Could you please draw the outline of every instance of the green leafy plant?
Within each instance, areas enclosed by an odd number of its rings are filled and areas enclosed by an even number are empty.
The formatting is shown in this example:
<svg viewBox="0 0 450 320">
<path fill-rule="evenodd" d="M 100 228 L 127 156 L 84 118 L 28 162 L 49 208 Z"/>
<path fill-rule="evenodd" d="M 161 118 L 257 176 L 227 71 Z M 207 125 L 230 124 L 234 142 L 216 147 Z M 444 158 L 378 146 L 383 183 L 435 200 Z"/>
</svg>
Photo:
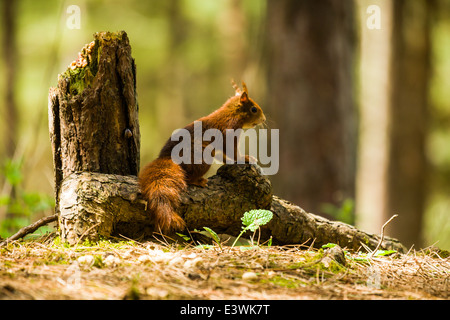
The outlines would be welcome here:
<svg viewBox="0 0 450 320">
<path fill-rule="evenodd" d="M 327 244 L 320 246 L 325 249 L 328 248 L 332 248 L 336 246 L 338 244 L 332 243 L 327 243 Z"/>
<path fill-rule="evenodd" d="M 175 233 L 185 241 L 189 241 L 192 239 L 188 236 L 180 233 Z"/>
<path fill-rule="evenodd" d="M 259 228 L 259 227 L 266 224 L 273 218 L 273 213 L 269 210 L 265 210 L 259 209 L 257 210 L 252 210 L 244 213 L 243 217 L 241 218 L 243 225 L 241 232 L 235 240 L 232 247 L 234 247 L 238 240 L 245 232 L 249 230 L 255 233 Z"/>
<path fill-rule="evenodd" d="M 222 249 L 221 242 L 219 237 L 216 232 L 211 229 L 207 227 L 203 227 L 203 229 L 205 229 L 210 235 L 212 239 L 216 242 L 220 249 Z"/>
<path fill-rule="evenodd" d="M 397 252 L 396 250 L 377 250 L 373 255 L 366 253 L 358 252 L 357 256 L 355 257 L 351 257 L 352 260 L 360 262 L 370 262 L 370 260 L 374 257 L 378 257 L 387 256 L 393 254 Z"/>
</svg>

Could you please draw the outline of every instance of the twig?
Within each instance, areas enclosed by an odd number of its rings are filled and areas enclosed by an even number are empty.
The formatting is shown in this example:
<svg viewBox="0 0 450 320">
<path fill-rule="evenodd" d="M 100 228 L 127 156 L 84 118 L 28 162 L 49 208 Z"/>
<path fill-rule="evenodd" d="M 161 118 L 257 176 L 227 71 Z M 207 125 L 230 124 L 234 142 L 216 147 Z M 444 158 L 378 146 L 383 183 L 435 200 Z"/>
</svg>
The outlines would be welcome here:
<svg viewBox="0 0 450 320">
<path fill-rule="evenodd" d="M 370 254 L 368 258 L 371 259 L 372 259 L 373 255 L 376 254 L 376 253 L 381 245 L 384 239 L 384 230 L 387 225 L 395 218 L 398 217 L 398 214 L 394 214 L 389 220 L 385 222 L 381 228 L 380 240 L 379 241 L 376 247 Z"/>
<path fill-rule="evenodd" d="M 18 232 L 1 242 L 0 245 L 1 246 L 5 245 L 12 241 L 17 240 L 35 231 L 40 227 L 48 224 L 57 220 L 58 218 L 57 214 L 56 214 L 42 218 L 28 226 L 21 228 Z"/>
</svg>

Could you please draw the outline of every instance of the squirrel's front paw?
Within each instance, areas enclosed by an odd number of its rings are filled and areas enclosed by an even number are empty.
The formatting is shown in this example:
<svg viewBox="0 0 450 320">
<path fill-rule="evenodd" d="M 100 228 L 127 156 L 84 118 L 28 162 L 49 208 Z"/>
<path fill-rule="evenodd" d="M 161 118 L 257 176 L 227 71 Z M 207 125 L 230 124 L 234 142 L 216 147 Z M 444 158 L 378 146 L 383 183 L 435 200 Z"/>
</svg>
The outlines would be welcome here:
<svg viewBox="0 0 450 320">
<path fill-rule="evenodd" d="M 203 178 L 200 178 L 194 181 L 188 181 L 188 184 L 194 185 L 200 187 L 206 187 L 207 183 L 207 179 Z"/>
</svg>

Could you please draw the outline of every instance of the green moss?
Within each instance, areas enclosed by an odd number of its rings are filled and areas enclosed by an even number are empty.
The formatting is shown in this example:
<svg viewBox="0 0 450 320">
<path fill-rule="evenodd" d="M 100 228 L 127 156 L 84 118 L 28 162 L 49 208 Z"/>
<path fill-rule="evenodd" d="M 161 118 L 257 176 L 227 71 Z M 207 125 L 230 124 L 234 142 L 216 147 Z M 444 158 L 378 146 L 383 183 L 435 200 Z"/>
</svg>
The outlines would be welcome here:
<svg viewBox="0 0 450 320">
<path fill-rule="evenodd" d="M 8 260 L 4 260 L 3 262 L 3 266 L 8 269 L 13 267 L 14 265 L 14 263 L 13 262 Z"/>
<path fill-rule="evenodd" d="M 61 240 L 60 236 L 57 236 L 53 241 L 52 247 L 58 249 L 64 248 L 69 249 L 71 248 L 70 244 Z"/>
<path fill-rule="evenodd" d="M 316 252 L 311 252 L 307 254 L 302 255 L 303 260 L 292 263 L 286 267 L 293 270 L 301 269 L 312 276 L 316 274 L 318 271 L 324 273 L 325 278 L 326 277 L 348 271 L 348 268 L 340 264 L 334 260 L 323 259 L 324 257 L 324 251 L 325 250 L 321 249 Z"/>
<path fill-rule="evenodd" d="M 95 34 L 95 43 L 90 54 L 86 54 L 85 48 L 81 49 L 81 54 L 86 58 L 87 64 L 85 67 L 78 67 L 73 69 L 69 67 L 61 76 L 68 81 L 68 90 L 71 95 L 77 95 L 83 92 L 85 88 L 90 86 L 98 71 L 100 58 L 102 53 L 102 48 L 103 44 L 117 39 L 120 40 L 125 36 L 125 31 L 121 31 L 117 32 L 103 32 Z"/>
<path fill-rule="evenodd" d="M 366 245 L 369 245 L 369 238 L 368 237 L 364 237 L 364 239 L 363 239 Z"/>
<path fill-rule="evenodd" d="M 53 264 L 51 265 L 68 264 L 70 260 L 66 254 L 59 252 L 51 252 L 46 258 L 46 262 L 44 262 L 48 265 Z"/>
<path fill-rule="evenodd" d="M 298 279 L 287 279 L 282 276 L 278 275 L 277 275 L 267 279 L 263 279 L 259 282 L 264 283 L 269 283 L 277 286 L 280 287 L 292 289 L 300 287 L 305 285 L 306 283 L 305 282 Z"/>
<path fill-rule="evenodd" d="M 323 249 L 320 249 L 320 250 L 316 252 L 312 251 L 305 251 L 303 255 L 301 257 L 302 259 L 293 263 L 288 265 L 287 268 L 291 269 L 295 269 L 304 268 L 302 269 L 313 267 L 317 264 L 313 262 L 319 262 L 319 261 L 323 256 Z"/>
<path fill-rule="evenodd" d="M 116 241 L 105 239 L 102 240 L 98 241 L 96 245 L 101 248 L 109 249 L 111 248 L 120 249 L 124 247 L 132 246 L 136 246 L 137 245 L 135 241 L 131 240 L 127 240 L 121 241 L 122 240 Z"/>
<path fill-rule="evenodd" d="M 328 265 L 322 264 L 324 263 L 319 263 L 318 265 L 320 269 L 320 270 L 330 272 L 334 274 L 338 274 L 339 273 L 344 272 L 348 269 L 345 267 L 333 260 L 331 260 Z"/>
<path fill-rule="evenodd" d="M 68 81 L 68 90 L 71 95 L 77 95 L 84 91 L 86 87 L 90 86 L 98 71 L 98 63 L 101 52 L 101 50 L 99 47 L 98 41 L 95 41 L 95 44 L 90 54 L 88 55 L 82 51 L 82 53 L 86 58 L 88 64 L 84 67 L 78 67 L 74 69 L 69 67 L 61 76 Z"/>
<path fill-rule="evenodd" d="M 105 265 L 103 261 L 103 259 L 101 255 L 95 255 L 94 257 L 94 261 L 93 266 L 99 268 L 103 268 Z"/>
<path fill-rule="evenodd" d="M 446 250 L 441 249 L 437 247 L 429 247 L 425 249 L 420 253 L 418 254 L 429 256 L 434 256 L 438 255 L 440 257 L 444 259 L 449 257 L 450 256 L 450 252 Z"/>
</svg>

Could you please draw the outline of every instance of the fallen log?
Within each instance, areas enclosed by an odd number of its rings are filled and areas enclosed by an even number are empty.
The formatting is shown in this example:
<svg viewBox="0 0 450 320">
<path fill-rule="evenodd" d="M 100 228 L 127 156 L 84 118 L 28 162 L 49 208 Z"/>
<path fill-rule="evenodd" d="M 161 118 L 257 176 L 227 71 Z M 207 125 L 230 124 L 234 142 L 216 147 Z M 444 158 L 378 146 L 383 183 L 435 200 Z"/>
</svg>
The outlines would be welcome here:
<svg viewBox="0 0 450 320">
<path fill-rule="evenodd" d="M 261 174 L 257 166 L 251 165 L 223 165 L 216 174 L 208 180 L 208 185 L 204 188 L 189 186 L 187 192 L 182 195 L 182 203 L 177 212 L 183 217 L 189 230 L 200 229 L 208 227 L 217 232 L 236 236 L 242 228 L 241 218 L 244 212 L 254 209 L 270 209 L 274 214 L 274 218 L 266 225 L 261 227 L 261 242 L 272 237 L 273 243 L 279 245 L 304 243 L 319 247 L 327 243 L 336 243 L 343 247 L 356 250 L 364 244 L 373 249 L 377 246 L 380 239 L 378 235 L 369 234 L 345 223 L 328 220 L 324 218 L 304 211 L 303 209 L 273 195 L 269 179 Z M 96 173 L 80 172 L 71 175 L 63 181 L 60 196 L 60 227 L 62 239 L 72 245 L 83 239 L 97 240 L 101 237 L 107 237 L 115 235 L 123 235 L 131 238 L 150 237 L 154 231 L 150 212 L 146 210 L 146 202 L 141 197 L 136 177 Z M 403 253 L 405 248 L 396 240 L 386 236 L 380 248 L 393 249 Z"/>
</svg>

